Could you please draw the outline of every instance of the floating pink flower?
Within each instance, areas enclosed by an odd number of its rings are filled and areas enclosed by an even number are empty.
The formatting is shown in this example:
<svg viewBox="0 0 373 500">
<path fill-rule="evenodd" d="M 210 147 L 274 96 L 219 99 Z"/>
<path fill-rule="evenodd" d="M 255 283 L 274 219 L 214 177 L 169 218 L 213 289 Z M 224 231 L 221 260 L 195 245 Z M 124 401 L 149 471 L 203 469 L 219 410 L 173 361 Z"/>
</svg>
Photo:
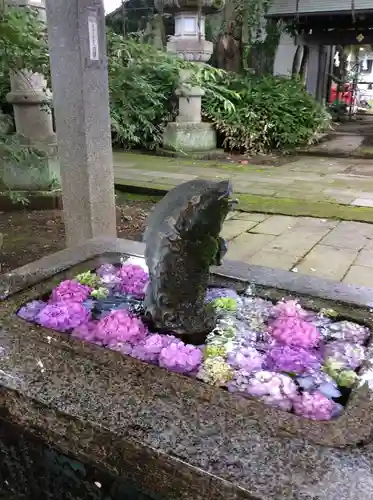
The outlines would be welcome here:
<svg viewBox="0 0 373 500">
<path fill-rule="evenodd" d="M 162 349 L 159 356 L 159 366 L 163 367 L 175 372 L 187 374 L 197 371 L 202 362 L 203 356 L 201 350 L 194 346 L 185 344 L 181 341 L 175 341 Z"/>
<path fill-rule="evenodd" d="M 362 364 L 365 359 L 365 350 L 364 346 L 357 344 L 350 343 L 346 342 L 335 341 L 325 344 L 325 348 L 324 352 L 325 360 L 331 360 L 340 363 L 343 368 L 352 369 L 356 369 Z"/>
<path fill-rule="evenodd" d="M 234 368 L 238 369 L 242 369 L 249 373 L 263 369 L 264 360 L 264 356 L 256 349 L 254 347 L 248 346 L 228 354 L 228 363 Z"/>
<path fill-rule="evenodd" d="M 132 350 L 133 352 L 134 346 L 130 342 L 122 341 L 119 342 L 115 340 L 109 342 L 106 346 L 108 349 L 112 350 L 117 351 L 125 355 L 132 355 Z"/>
<path fill-rule="evenodd" d="M 305 349 L 314 347 L 319 343 L 321 335 L 317 328 L 311 323 L 309 323 L 296 316 L 291 317 L 281 316 L 272 322 L 269 330 L 273 338 L 278 342 L 285 345 L 304 347 Z"/>
<path fill-rule="evenodd" d="M 317 391 L 312 393 L 304 392 L 296 397 L 293 401 L 293 408 L 295 413 L 300 416 L 313 420 L 323 421 L 326 420 L 330 420 L 333 416 L 335 408 L 335 403 L 320 392 Z"/>
<path fill-rule="evenodd" d="M 155 334 L 147 337 L 145 341 L 138 344 L 133 348 L 132 352 L 132 356 L 143 361 L 154 362 L 158 362 L 159 357 L 161 352 L 164 348 L 169 346 L 171 342 L 177 341 L 175 336 L 167 335 L 163 335 Z"/>
<path fill-rule="evenodd" d="M 48 305 L 44 302 L 39 300 L 35 300 L 30 302 L 29 302 L 20 308 L 17 314 L 19 317 L 27 321 L 33 322 L 42 309 Z"/>
<path fill-rule="evenodd" d="M 306 317 L 308 313 L 306 312 L 296 300 L 289 300 L 287 301 L 280 301 L 274 306 L 272 308 L 270 312 L 271 317 L 276 318 L 285 316 L 286 317 L 295 317 L 302 318 Z"/>
<path fill-rule="evenodd" d="M 92 290 L 90 287 L 81 284 L 75 280 L 65 280 L 58 285 L 52 292 L 50 300 L 50 303 L 67 302 L 82 302 L 86 300 L 90 294 Z"/>
<path fill-rule="evenodd" d="M 49 304 L 40 311 L 35 320 L 39 324 L 44 327 L 63 332 L 68 331 L 77 327 L 84 323 L 88 322 L 90 318 L 90 311 L 81 304 L 77 302 L 61 302 L 56 304 Z"/>
<path fill-rule="evenodd" d="M 296 346 L 276 345 L 267 352 L 266 365 L 269 370 L 299 374 L 299 375 L 313 371 L 321 367 L 321 357 L 314 351 L 307 350 L 301 347 Z"/>
<path fill-rule="evenodd" d="M 135 344 L 145 339 L 147 331 L 141 320 L 131 315 L 126 310 L 113 310 L 106 316 L 98 321 L 96 331 L 96 336 L 104 345 L 116 342 L 129 342 Z"/>
<path fill-rule="evenodd" d="M 289 376 L 273 372 L 262 370 L 250 375 L 244 370 L 235 371 L 233 381 L 228 386 L 229 392 L 238 392 L 244 395 L 256 397 L 265 403 L 273 407 L 277 407 L 283 410 L 290 411 L 292 407 L 292 402 L 297 394 L 297 386 Z"/>
<path fill-rule="evenodd" d="M 97 343 L 96 332 L 97 322 L 93 321 L 89 321 L 80 325 L 73 330 L 71 334 L 71 336 L 75 337 L 81 340 L 87 341 L 88 342 Z"/>
<path fill-rule="evenodd" d="M 147 272 L 145 272 L 143 268 L 137 265 L 127 264 L 123 264 L 119 270 L 117 275 L 120 279 L 119 289 L 121 293 L 132 295 L 139 298 L 144 297 L 145 289 L 149 281 L 149 276 Z"/>
</svg>

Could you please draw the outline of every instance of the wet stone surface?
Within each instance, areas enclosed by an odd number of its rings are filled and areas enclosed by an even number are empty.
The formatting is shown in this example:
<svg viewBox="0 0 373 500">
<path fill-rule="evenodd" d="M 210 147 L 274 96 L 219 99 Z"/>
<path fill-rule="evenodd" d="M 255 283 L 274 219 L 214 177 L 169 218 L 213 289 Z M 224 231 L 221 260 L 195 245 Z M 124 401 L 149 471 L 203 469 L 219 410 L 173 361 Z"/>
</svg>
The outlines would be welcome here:
<svg viewBox="0 0 373 500">
<path fill-rule="evenodd" d="M 131 477 L 136 489 L 156 498 L 175 499 L 220 499 L 333 500 L 370 498 L 372 487 L 372 402 L 369 383 L 354 390 L 346 409 L 338 419 L 326 422 L 315 422 L 227 392 L 221 389 L 114 352 L 29 323 L 15 316 L 20 306 L 49 292 L 61 281 L 110 261 L 117 262 L 125 254 L 142 255 L 143 245 L 134 242 L 98 240 L 74 250 L 70 249 L 18 270 L 8 280 L 8 298 L 1 304 L 0 323 L 2 405 L 0 418 L 8 425 L 17 425 L 16 445 L 20 446 L 23 438 L 28 442 L 38 435 L 45 449 L 51 448 L 86 466 L 91 463 L 99 470 L 108 470 L 116 477 Z M 210 283 L 245 291 L 248 282 L 255 280 L 258 293 L 264 298 L 279 300 L 285 296 L 297 296 L 304 308 L 314 310 L 331 307 L 343 318 L 371 326 L 371 291 L 273 270 L 227 262 L 222 268 L 215 268 Z M 37 481 L 35 458 L 28 461 L 29 466 L 20 467 L 17 454 L 13 452 L 9 459 L 29 483 L 43 484 Z M 78 497 L 61 494 L 60 498 L 93 498 L 83 490 Z M 17 480 L 13 478 L 12 491 L 23 491 Z M 0 434 L 4 461 L 6 437 Z M 369 365 L 361 371 L 369 382 Z M 37 498 L 29 494 L 22 493 L 17 498 Z"/>
</svg>

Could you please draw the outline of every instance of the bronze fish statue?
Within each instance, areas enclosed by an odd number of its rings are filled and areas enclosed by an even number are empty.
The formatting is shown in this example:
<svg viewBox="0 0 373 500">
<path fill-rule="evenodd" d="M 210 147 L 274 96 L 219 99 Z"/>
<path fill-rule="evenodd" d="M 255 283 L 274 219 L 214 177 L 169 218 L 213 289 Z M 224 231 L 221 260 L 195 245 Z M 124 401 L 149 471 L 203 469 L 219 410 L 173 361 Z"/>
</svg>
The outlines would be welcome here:
<svg viewBox="0 0 373 500">
<path fill-rule="evenodd" d="M 158 331 L 165 333 L 174 333 L 185 341 L 197 345 L 203 343 L 208 333 L 212 331 L 216 323 L 214 309 L 204 303 L 211 265 L 219 265 L 227 249 L 225 241 L 219 236 L 224 221 L 230 209 L 236 201 L 230 198 L 232 191 L 231 183 L 227 180 L 213 180 L 197 179 L 182 184 L 169 191 L 149 215 L 144 236 L 144 240 L 146 244 L 145 257 L 150 276 L 150 282 L 147 288 L 145 298 L 145 319 Z"/>
</svg>

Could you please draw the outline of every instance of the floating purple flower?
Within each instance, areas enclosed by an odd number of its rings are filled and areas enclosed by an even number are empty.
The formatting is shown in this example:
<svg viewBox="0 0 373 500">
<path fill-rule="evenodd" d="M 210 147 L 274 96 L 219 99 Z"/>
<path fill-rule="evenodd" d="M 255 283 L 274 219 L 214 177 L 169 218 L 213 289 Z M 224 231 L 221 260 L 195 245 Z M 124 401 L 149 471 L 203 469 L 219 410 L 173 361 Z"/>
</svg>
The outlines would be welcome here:
<svg viewBox="0 0 373 500">
<path fill-rule="evenodd" d="M 286 301 L 280 301 L 274 306 L 272 308 L 270 312 L 271 317 L 275 318 L 284 317 L 291 317 L 302 318 L 306 317 L 308 313 L 306 312 L 296 300 L 290 300 Z"/>
<path fill-rule="evenodd" d="M 232 352 L 228 354 L 228 364 L 234 368 L 239 370 L 241 369 L 248 373 L 260 370 L 263 368 L 264 361 L 264 357 L 258 350 L 251 346 Z"/>
<path fill-rule="evenodd" d="M 267 370 L 301 374 L 306 373 L 321 367 L 321 357 L 314 351 L 307 350 L 301 347 L 293 346 L 276 345 L 267 352 L 266 364 Z"/>
<path fill-rule="evenodd" d="M 329 324 L 326 331 L 326 335 L 328 340 L 342 341 L 351 342 L 357 344 L 363 344 L 367 341 L 370 336 L 371 332 L 367 327 L 348 321 L 341 321 Z"/>
<path fill-rule="evenodd" d="M 269 330 L 273 338 L 280 343 L 286 345 L 303 347 L 304 348 L 311 348 L 316 346 L 320 340 L 320 333 L 316 327 L 311 323 L 309 323 L 296 316 L 289 317 L 287 316 L 281 316 L 272 322 Z"/>
<path fill-rule="evenodd" d="M 234 373 L 234 377 L 232 382 L 227 385 L 230 392 L 238 392 L 244 395 L 256 397 L 265 403 L 273 407 L 277 407 L 283 410 L 290 411 L 292 407 L 292 401 L 297 395 L 297 387 L 293 380 L 288 376 L 283 374 L 267 371 L 259 371 L 251 375 L 243 370 L 239 370 Z"/>
<path fill-rule="evenodd" d="M 67 302 L 82 302 L 86 300 L 90 294 L 92 290 L 90 287 L 81 284 L 75 280 L 65 280 L 60 283 L 52 292 L 50 300 L 50 303 Z"/>
<path fill-rule="evenodd" d="M 79 339 L 82 340 L 93 343 L 97 343 L 98 341 L 96 337 L 96 330 L 97 322 L 93 321 L 89 321 L 87 322 L 82 324 L 77 327 L 72 331 L 71 336 Z"/>
<path fill-rule="evenodd" d="M 322 393 L 326 397 L 330 399 L 333 398 L 338 398 L 341 396 L 341 392 L 339 391 L 338 386 L 334 379 L 326 373 L 319 371 L 315 371 L 313 372 L 296 378 L 296 381 L 301 388 L 305 391 L 309 392 L 313 392 L 317 391 Z"/>
<path fill-rule="evenodd" d="M 365 349 L 363 345 L 350 343 L 346 342 L 335 341 L 325 344 L 324 355 L 325 360 L 333 361 L 340 363 L 341 367 L 349 369 L 356 369 L 362 364 L 365 359 Z"/>
<path fill-rule="evenodd" d="M 145 339 L 147 331 L 141 320 L 128 314 L 128 312 L 124 310 L 115 310 L 110 312 L 107 316 L 98 321 L 96 329 L 96 337 L 105 345 L 117 342 L 129 342 L 135 344 Z"/>
<path fill-rule="evenodd" d="M 211 302 L 217 299 L 224 298 L 230 298 L 235 300 L 239 300 L 239 297 L 237 293 L 234 289 L 226 288 L 220 288 L 216 287 L 218 288 L 209 288 L 206 293 L 205 303 Z"/>
<path fill-rule="evenodd" d="M 121 281 L 117 274 L 117 272 L 115 269 L 115 273 L 111 273 L 103 274 L 100 277 L 100 282 L 101 288 L 105 288 L 110 292 L 108 293 L 118 290 L 120 285 Z"/>
<path fill-rule="evenodd" d="M 106 264 L 102 264 L 96 271 L 96 274 L 101 277 L 105 276 L 106 275 L 114 275 L 117 273 L 117 269 L 113 264 L 105 263 Z"/>
<path fill-rule="evenodd" d="M 298 415 L 312 420 L 316 420 L 320 421 L 329 420 L 334 416 L 335 404 L 332 400 L 329 399 L 320 392 L 317 391 L 312 393 L 304 392 L 296 397 L 293 401 L 293 406 L 294 412 Z"/>
<path fill-rule="evenodd" d="M 90 318 L 90 311 L 81 304 L 77 302 L 62 302 L 55 304 L 49 304 L 41 310 L 35 319 L 37 323 L 46 328 L 48 328 L 62 332 L 66 332 L 79 326 L 84 323 L 88 322 Z"/>
<path fill-rule="evenodd" d="M 44 302 L 39 300 L 35 300 L 30 302 L 29 302 L 20 308 L 17 314 L 19 317 L 27 321 L 34 322 L 36 318 L 36 317 L 40 312 L 47 304 Z"/>
<path fill-rule="evenodd" d="M 245 297 L 245 296 L 241 298 L 240 306 L 237 312 L 237 318 L 242 319 L 249 320 L 252 316 L 267 319 L 269 318 L 271 310 L 273 309 L 273 305 L 270 301 L 257 297 Z"/>
<path fill-rule="evenodd" d="M 181 341 L 176 341 L 161 350 L 159 357 L 159 366 L 163 367 L 175 372 L 189 374 L 196 371 L 201 364 L 203 357 L 201 350 L 194 346 L 185 344 Z"/>
<path fill-rule="evenodd" d="M 143 297 L 145 292 L 146 287 L 149 281 L 149 274 L 145 272 L 143 268 L 137 265 L 125 264 L 121 266 L 118 272 L 118 276 L 120 280 L 119 288 L 121 293 L 129 294 L 139 298 Z"/>
<path fill-rule="evenodd" d="M 177 341 L 175 336 L 167 335 L 163 335 L 155 334 L 147 337 L 145 341 L 138 344 L 133 348 L 132 352 L 132 356 L 143 361 L 154 362 L 158 362 L 159 357 L 161 352 L 164 348 L 169 346 L 172 342 Z"/>
</svg>

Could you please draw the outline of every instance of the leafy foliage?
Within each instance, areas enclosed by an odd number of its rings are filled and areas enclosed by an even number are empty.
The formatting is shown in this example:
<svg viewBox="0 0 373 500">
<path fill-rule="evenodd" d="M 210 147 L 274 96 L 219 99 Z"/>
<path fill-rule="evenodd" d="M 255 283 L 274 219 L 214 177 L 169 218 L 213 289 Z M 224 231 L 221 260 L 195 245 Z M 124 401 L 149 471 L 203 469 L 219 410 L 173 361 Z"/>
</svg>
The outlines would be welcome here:
<svg viewBox="0 0 373 500">
<path fill-rule="evenodd" d="M 174 94 L 178 81 L 178 69 L 182 66 L 182 61 L 171 56 L 148 45 L 139 43 L 134 40 L 126 40 L 121 36 L 109 32 L 108 37 L 109 76 L 111 116 L 112 120 L 113 143 L 128 148 L 140 146 L 147 149 L 151 149 L 161 142 L 162 132 L 167 121 L 172 120 L 176 113 Z"/>
<path fill-rule="evenodd" d="M 46 29 L 44 23 L 38 18 L 38 14 L 36 10 L 30 8 L 20 7 L 21 8 L 12 7 L 0 11 L 0 75 L 6 74 L 10 71 L 17 71 L 24 69 L 45 74 L 49 74 L 49 62 L 48 49 L 46 37 Z"/>
<path fill-rule="evenodd" d="M 234 93 L 231 102 L 231 106 L 223 106 L 220 100 L 212 93 L 206 92 L 203 104 L 203 113 L 206 119 L 212 121 L 223 137 L 223 144 L 227 149 L 254 152 L 265 152 L 273 149 L 288 150 L 303 144 L 312 142 L 316 134 L 328 125 L 329 117 L 322 106 L 316 102 L 306 90 L 301 82 L 295 79 L 269 76 L 255 77 L 244 77 L 232 74 L 225 74 L 224 79 L 215 83 L 216 86 L 225 86 Z"/>
<path fill-rule="evenodd" d="M 328 123 L 328 116 L 322 107 L 308 94 L 300 81 L 270 76 L 243 76 L 216 69 L 208 65 L 188 63 L 151 47 L 111 34 L 109 38 L 109 73 L 111 100 L 111 112 L 116 143 L 131 147 L 135 146 L 145 148 L 154 147 L 161 143 L 164 125 L 175 116 L 176 112 L 173 94 L 178 82 L 178 73 L 180 68 L 194 68 L 194 75 L 189 85 L 199 85 L 205 89 L 205 95 L 202 102 L 202 112 L 205 120 L 213 122 L 223 139 L 223 144 L 227 149 L 254 152 L 262 152 L 274 149 L 287 150 L 310 141 Z"/>
</svg>

